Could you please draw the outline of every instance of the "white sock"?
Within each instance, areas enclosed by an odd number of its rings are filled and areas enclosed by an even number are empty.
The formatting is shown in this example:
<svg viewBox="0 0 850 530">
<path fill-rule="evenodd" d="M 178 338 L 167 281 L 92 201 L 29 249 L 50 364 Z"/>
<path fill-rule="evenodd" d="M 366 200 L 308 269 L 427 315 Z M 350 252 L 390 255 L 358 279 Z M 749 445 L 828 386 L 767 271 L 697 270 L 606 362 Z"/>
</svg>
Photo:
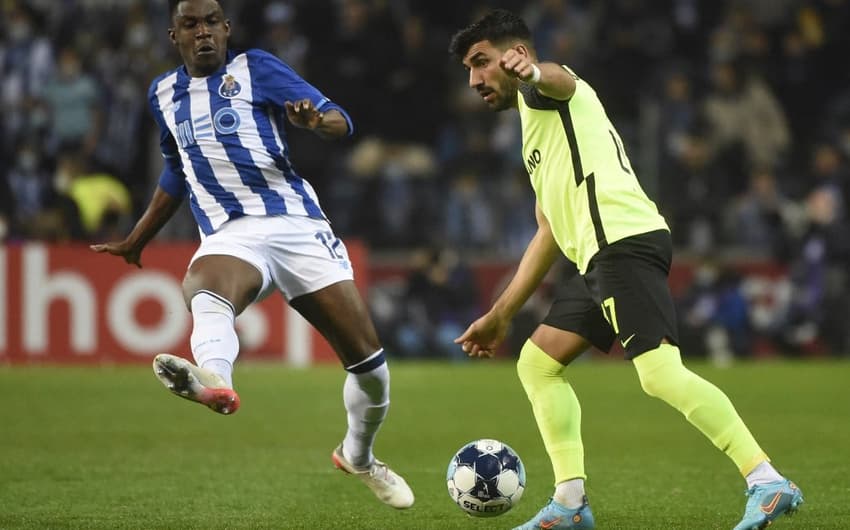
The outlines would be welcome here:
<svg viewBox="0 0 850 530">
<path fill-rule="evenodd" d="M 784 480 L 784 478 L 768 461 L 764 461 L 758 465 L 745 477 L 748 488 L 758 485 Z"/>
<path fill-rule="evenodd" d="M 213 372 L 222 377 L 229 388 L 232 388 L 232 366 L 238 355 L 239 344 L 234 325 L 235 318 L 233 305 L 222 297 L 209 291 L 201 290 L 196 293 L 191 300 L 191 310 L 193 318 L 193 329 L 190 340 L 191 350 L 197 365 Z"/>
<path fill-rule="evenodd" d="M 346 368 L 348 373 L 343 390 L 344 403 L 347 411 L 348 428 L 343 443 L 343 456 L 355 467 L 367 467 L 374 459 L 372 449 L 375 437 L 386 415 L 389 405 L 389 395 L 390 375 L 382 349 L 360 363 Z"/>
<path fill-rule="evenodd" d="M 232 378 L 232 373 L 233 369 L 232 365 L 229 361 L 222 359 L 217 359 L 213 358 L 204 361 L 200 366 L 205 369 L 217 374 L 223 379 L 227 387 L 233 389 Z"/>
<path fill-rule="evenodd" d="M 584 479 L 580 478 L 576 478 L 562 482 L 557 484 L 553 498 L 555 501 L 571 509 L 576 509 L 580 507 L 584 504 L 585 491 L 584 484 Z"/>
</svg>

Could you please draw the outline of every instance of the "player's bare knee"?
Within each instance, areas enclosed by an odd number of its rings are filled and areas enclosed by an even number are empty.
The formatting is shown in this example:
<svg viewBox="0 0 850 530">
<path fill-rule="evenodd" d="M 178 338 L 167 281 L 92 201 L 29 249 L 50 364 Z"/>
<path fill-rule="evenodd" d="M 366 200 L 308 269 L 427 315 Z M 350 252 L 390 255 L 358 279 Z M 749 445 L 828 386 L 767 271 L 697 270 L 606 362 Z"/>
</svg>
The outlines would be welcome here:
<svg viewBox="0 0 850 530">
<path fill-rule="evenodd" d="M 200 289 L 198 282 L 196 281 L 191 273 L 188 272 L 184 277 L 181 287 L 185 305 L 186 305 L 187 309 L 191 311 L 191 301 Z"/>
<path fill-rule="evenodd" d="M 243 280 L 235 276 L 224 277 L 194 272 L 190 270 L 183 279 L 182 289 L 185 303 L 191 310 L 191 302 L 198 292 L 204 291 L 213 293 L 217 296 L 228 301 L 234 307 L 236 314 L 240 314 L 250 303 L 256 299 L 260 291 L 260 286 Z"/>
<path fill-rule="evenodd" d="M 204 282 L 200 276 L 189 271 L 184 277 L 182 284 L 182 290 L 185 304 L 191 311 L 191 306 L 192 300 L 199 292 L 206 291 L 212 292 L 219 296 L 226 298 L 215 285 L 210 285 L 209 282 Z"/>
</svg>

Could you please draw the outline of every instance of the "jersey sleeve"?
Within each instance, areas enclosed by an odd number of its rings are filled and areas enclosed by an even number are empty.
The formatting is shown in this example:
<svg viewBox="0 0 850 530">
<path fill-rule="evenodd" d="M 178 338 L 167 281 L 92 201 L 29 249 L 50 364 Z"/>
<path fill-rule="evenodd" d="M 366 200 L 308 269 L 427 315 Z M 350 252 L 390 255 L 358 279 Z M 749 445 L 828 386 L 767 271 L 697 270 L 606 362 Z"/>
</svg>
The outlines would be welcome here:
<svg viewBox="0 0 850 530">
<path fill-rule="evenodd" d="M 264 51 L 255 49 L 248 52 L 248 58 L 254 92 L 254 99 L 276 107 L 283 108 L 286 101 L 294 102 L 299 100 L 308 99 L 312 101 L 317 110 L 324 112 L 334 109 L 340 112 L 347 122 L 349 137 L 353 134 L 353 123 L 347 112 L 339 105 L 333 102 L 301 77 L 289 66 L 273 55 Z"/>
<path fill-rule="evenodd" d="M 536 86 L 526 83 L 519 83 L 519 91 L 524 101 L 529 108 L 540 110 L 559 110 L 567 108 L 570 100 L 557 100 L 544 95 L 540 93 Z"/>
<path fill-rule="evenodd" d="M 161 153 L 164 159 L 164 166 L 159 178 L 158 184 L 165 192 L 174 197 L 181 199 L 185 197 L 187 193 L 186 177 L 183 171 L 182 162 L 176 141 L 167 126 L 156 94 L 157 81 L 151 85 L 148 95 L 152 115 L 159 128 L 160 144 Z"/>
</svg>

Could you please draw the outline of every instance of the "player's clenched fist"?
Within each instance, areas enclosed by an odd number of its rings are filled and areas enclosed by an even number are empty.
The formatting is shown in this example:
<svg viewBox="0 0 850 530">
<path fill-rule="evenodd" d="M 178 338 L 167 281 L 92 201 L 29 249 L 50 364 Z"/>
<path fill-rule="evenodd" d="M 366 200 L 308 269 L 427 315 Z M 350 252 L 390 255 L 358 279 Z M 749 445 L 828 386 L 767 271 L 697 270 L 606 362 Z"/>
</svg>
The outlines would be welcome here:
<svg viewBox="0 0 850 530">
<path fill-rule="evenodd" d="M 505 52 L 500 60 L 500 64 L 501 68 L 511 75 L 518 78 L 523 81 L 529 81 L 533 76 L 534 71 L 533 64 L 528 57 L 521 54 L 514 49 L 510 49 Z"/>
</svg>

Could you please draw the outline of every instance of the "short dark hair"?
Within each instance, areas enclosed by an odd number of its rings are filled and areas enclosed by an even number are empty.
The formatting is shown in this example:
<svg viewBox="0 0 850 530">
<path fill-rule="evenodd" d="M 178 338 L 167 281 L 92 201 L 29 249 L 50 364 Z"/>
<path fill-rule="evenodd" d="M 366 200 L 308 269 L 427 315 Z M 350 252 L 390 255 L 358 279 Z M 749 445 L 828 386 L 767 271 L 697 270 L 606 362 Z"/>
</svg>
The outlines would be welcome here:
<svg viewBox="0 0 850 530">
<path fill-rule="evenodd" d="M 465 56 L 471 46 L 476 43 L 487 39 L 494 44 L 501 44 L 510 40 L 521 40 L 529 43 L 531 38 L 531 32 L 522 18 L 512 12 L 501 9 L 496 9 L 488 13 L 478 20 L 467 27 L 457 32 L 452 38 L 449 47 L 449 53 L 461 59 Z"/>
<path fill-rule="evenodd" d="M 169 8 L 169 18 L 173 19 L 176 13 L 177 9 L 181 3 L 189 0 L 169 0 L 168 4 Z M 220 1 L 219 4 L 220 6 Z"/>
</svg>

